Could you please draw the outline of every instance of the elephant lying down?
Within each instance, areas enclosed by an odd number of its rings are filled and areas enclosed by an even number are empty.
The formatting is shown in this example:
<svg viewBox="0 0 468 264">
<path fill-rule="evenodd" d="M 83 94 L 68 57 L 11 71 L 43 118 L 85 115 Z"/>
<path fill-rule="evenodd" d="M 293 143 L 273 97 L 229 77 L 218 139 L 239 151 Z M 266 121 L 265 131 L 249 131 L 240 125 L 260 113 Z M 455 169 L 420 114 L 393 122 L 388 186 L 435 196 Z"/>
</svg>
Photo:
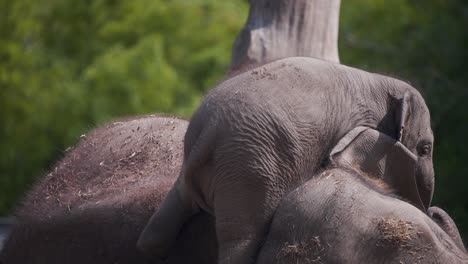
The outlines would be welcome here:
<svg viewBox="0 0 468 264">
<path fill-rule="evenodd" d="M 16 220 L 10 235 L 0 253 L 0 264 L 131 264 L 145 263 L 145 259 L 136 248 L 136 241 L 145 224 L 175 181 L 182 162 L 183 136 L 189 122 L 176 118 L 151 115 L 124 120 L 120 120 L 93 130 L 72 149 L 68 151 L 63 159 L 56 163 L 54 168 L 33 187 L 16 210 Z M 192 263 L 196 264 L 213 263 L 217 253 L 213 219 L 206 214 L 195 217 L 185 228 L 169 255 L 169 263 L 176 264 Z"/>
<path fill-rule="evenodd" d="M 332 169 L 309 181 L 293 192 L 281 203 L 274 218 L 269 234 L 257 260 L 259 264 L 276 263 L 394 263 L 468 263 L 468 256 L 457 233 L 453 239 L 429 217 L 411 205 L 382 192 L 378 186 L 352 171 L 340 169 Z M 432 206 L 429 210 L 434 218 L 445 218 L 444 226 L 449 226 L 453 231 L 456 227 L 448 215 L 438 208 Z"/>
</svg>

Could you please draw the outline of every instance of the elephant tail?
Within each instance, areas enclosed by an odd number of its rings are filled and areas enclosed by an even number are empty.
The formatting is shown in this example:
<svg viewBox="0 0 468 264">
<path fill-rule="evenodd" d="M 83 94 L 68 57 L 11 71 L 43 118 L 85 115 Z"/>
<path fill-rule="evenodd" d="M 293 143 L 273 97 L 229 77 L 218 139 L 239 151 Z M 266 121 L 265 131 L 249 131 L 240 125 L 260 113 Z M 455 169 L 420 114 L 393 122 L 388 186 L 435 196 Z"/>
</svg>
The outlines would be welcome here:
<svg viewBox="0 0 468 264">
<path fill-rule="evenodd" d="M 216 146 L 216 126 L 206 126 L 191 143 L 186 138 L 185 147 L 186 153 L 181 171 L 178 181 L 180 181 L 178 185 L 179 189 L 179 193 L 186 202 L 191 201 L 193 213 L 197 213 L 200 207 L 208 210 L 206 203 L 202 197 L 200 187 L 198 183 L 202 181 L 211 180 L 201 175 L 203 169 L 213 158 Z M 185 193 L 187 196 L 183 196 Z M 213 175 L 207 176 L 212 177 Z"/>
<path fill-rule="evenodd" d="M 194 130 L 189 127 L 185 139 L 185 146 L 184 161 L 178 179 L 169 192 L 157 210 L 151 217 L 141 234 L 137 243 L 139 250 L 146 254 L 153 260 L 161 260 L 167 257 L 170 250 L 174 245 L 178 235 L 184 224 L 195 214 L 199 211 L 199 195 L 194 191 L 192 179 L 198 172 L 203 165 L 212 154 L 214 142 L 212 138 L 213 134 L 213 130 L 201 130 L 201 133 L 194 137 L 190 133 Z M 193 142 L 189 141 L 193 138 Z"/>
</svg>

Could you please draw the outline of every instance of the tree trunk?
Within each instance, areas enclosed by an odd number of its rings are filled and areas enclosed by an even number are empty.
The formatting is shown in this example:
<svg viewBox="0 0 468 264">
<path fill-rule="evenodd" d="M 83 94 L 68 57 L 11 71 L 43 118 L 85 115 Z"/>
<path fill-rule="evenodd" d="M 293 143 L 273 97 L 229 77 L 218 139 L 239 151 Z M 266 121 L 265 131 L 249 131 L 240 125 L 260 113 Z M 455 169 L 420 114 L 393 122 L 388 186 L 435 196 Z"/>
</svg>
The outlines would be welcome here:
<svg viewBox="0 0 468 264">
<path fill-rule="evenodd" d="M 246 23 L 234 42 L 230 69 L 235 70 L 249 64 L 259 64 L 286 57 L 297 56 L 313 57 L 339 63 L 338 46 L 338 37 L 340 0 L 250 0 L 250 12 Z"/>
</svg>

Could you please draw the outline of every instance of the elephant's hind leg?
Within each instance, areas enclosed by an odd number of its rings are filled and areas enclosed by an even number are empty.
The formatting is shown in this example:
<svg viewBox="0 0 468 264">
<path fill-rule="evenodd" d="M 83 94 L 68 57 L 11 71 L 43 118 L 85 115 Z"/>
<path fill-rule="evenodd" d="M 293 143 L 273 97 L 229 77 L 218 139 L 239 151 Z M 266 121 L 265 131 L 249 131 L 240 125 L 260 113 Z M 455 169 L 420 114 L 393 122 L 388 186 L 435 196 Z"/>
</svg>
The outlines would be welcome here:
<svg viewBox="0 0 468 264">
<path fill-rule="evenodd" d="M 153 214 L 142 232 L 137 242 L 138 249 L 153 260 L 162 260 L 166 258 L 170 250 L 175 243 L 178 235 L 184 224 L 189 220 L 192 215 L 196 213 L 190 202 L 183 201 L 177 188 L 178 183 L 176 182 L 165 198 L 158 210 Z"/>
<path fill-rule="evenodd" d="M 252 177 L 250 182 L 235 182 L 221 186 L 217 186 L 214 208 L 216 219 L 216 228 L 219 247 L 219 264 L 243 264 L 254 263 L 262 242 L 267 233 L 271 219 L 275 209 L 279 202 L 278 197 L 272 197 L 261 188 L 262 185 L 255 182 Z"/>
</svg>

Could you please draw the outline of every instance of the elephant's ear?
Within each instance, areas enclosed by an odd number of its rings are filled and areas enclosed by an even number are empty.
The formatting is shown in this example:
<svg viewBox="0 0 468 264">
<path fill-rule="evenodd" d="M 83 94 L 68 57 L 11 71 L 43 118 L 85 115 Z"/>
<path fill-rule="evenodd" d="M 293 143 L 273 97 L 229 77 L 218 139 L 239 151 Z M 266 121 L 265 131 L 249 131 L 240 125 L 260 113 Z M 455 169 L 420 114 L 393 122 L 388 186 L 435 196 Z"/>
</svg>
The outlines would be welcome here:
<svg viewBox="0 0 468 264">
<path fill-rule="evenodd" d="M 426 209 L 423 204 L 420 197 L 417 185 L 415 172 L 417 159 L 415 155 L 408 150 L 404 145 L 390 137 L 373 129 L 362 127 L 357 127 L 349 132 L 342 138 L 331 152 L 329 157 L 332 165 L 336 167 L 343 167 L 350 168 L 354 170 L 363 177 L 367 177 L 373 179 L 380 179 L 396 191 L 396 193 L 426 213 Z"/>
<path fill-rule="evenodd" d="M 410 115 L 410 111 L 411 95 L 409 91 L 406 91 L 401 99 L 398 99 L 396 109 L 395 115 L 396 133 L 396 140 L 400 141 L 401 142 L 405 128 L 406 125 L 408 121 Z"/>
</svg>

